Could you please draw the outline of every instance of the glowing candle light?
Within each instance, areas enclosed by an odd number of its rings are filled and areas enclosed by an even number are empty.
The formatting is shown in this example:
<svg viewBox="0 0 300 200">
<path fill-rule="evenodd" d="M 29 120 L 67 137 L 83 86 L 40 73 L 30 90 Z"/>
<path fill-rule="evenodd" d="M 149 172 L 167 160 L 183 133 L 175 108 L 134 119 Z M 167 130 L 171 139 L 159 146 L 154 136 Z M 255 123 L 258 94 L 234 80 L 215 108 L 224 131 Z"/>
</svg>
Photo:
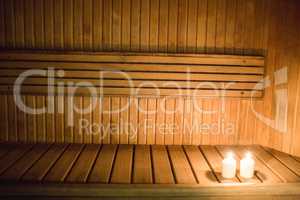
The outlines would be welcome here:
<svg viewBox="0 0 300 200">
<path fill-rule="evenodd" d="M 235 177 L 236 173 L 236 161 L 234 157 L 234 154 L 231 152 L 229 152 L 226 156 L 222 162 L 222 175 L 223 177 L 228 179 L 233 178 Z"/>
<path fill-rule="evenodd" d="M 255 163 L 254 159 L 252 158 L 252 154 L 249 152 L 247 152 L 245 156 L 240 162 L 240 176 L 243 178 L 247 179 L 251 179 L 253 176 L 254 175 Z"/>
</svg>

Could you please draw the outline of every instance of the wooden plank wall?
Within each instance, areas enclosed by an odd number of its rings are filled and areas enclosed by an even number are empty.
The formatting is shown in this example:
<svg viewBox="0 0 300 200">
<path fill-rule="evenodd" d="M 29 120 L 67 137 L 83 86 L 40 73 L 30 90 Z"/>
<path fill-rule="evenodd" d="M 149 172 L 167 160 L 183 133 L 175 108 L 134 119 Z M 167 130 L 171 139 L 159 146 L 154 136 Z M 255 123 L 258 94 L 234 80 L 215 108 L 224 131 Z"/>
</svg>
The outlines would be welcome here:
<svg viewBox="0 0 300 200">
<path fill-rule="evenodd" d="M 110 114 L 95 114 L 85 117 L 110 125 L 123 119 L 136 123 L 145 118 L 155 119 L 150 123 L 165 122 L 176 122 L 179 126 L 179 130 L 172 131 L 180 136 L 170 139 L 163 136 L 163 132 L 156 127 L 147 127 L 148 135 L 146 140 L 141 131 L 137 137 L 129 138 L 121 136 L 105 139 L 103 142 L 138 143 L 213 144 L 221 143 L 226 144 L 233 143 L 246 144 L 257 143 L 274 147 L 278 149 L 300 155 L 300 148 L 296 142 L 300 141 L 299 124 L 299 92 L 300 84 L 298 76 L 299 72 L 299 49 L 298 30 L 299 24 L 297 11 L 300 3 L 296 0 L 140 0 L 14 0 L 0 0 L 0 49 L 40 49 L 63 50 L 116 51 L 196 53 L 211 53 L 249 55 L 265 55 L 267 59 L 267 66 L 266 73 L 274 80 L 273 71 L 287 65 L 289 74 L 289 81 L 287 85 L 289 92 L 289 128 L 287 134 L 277 133 L 259 121 L 252 112 L 252 103 L 256 111 L 268 116 L 274 116 L 274 93 L 273 86 L 266 89 L 265 98 L 251 103 L 250 99 L 226 99 L 222 107 L 220 99 L 200 99 L 198 103 L 202 105 L 204 109 L 211 108 L 217 111 L 214 115 L 200 115 L 193 111 L 194 104 L 187 99 L 136 98 L 122 97 L 105 97 L 98 109 L 111 110 L 130 100 L 137 102 L 147 108 L 147 115 L 141 115 L 134 106 L 118 115 Z M 99 141 L 99 138 L 82 137 L 77 127 L 72 128 L 66 127 L 64 123 L 67 98 L 57 97 L 55 107 L 64 111 L 53 115 L 38 115 L 32 116 L 26 115 L 16 109 L 11 96 L 0 96 L 1 116 L 1 139 L 43 141 L 47 138 L 52 141 Z M 209 123 L 221 119 L 226 122 L 233 122 L 234 130 L 231 135 L 217 134 L 215 130 L 202 131 L 203 134 L 186 134 L 185 124 L 192 124 L 200 121 Z M 47 103 L 44 96 L 24 96 L 29 105 L 36 107 Z M 170 115 L 163 112 L 158 108 L 159 104 L 166 105 L 169 109 L 180 108 L 181 112 Z M 73 101 L 80 106 L 94 99 L 83 97 L 78 97 Z M 74 122 L 81 116 L 74 115 Z"/>
</svg>

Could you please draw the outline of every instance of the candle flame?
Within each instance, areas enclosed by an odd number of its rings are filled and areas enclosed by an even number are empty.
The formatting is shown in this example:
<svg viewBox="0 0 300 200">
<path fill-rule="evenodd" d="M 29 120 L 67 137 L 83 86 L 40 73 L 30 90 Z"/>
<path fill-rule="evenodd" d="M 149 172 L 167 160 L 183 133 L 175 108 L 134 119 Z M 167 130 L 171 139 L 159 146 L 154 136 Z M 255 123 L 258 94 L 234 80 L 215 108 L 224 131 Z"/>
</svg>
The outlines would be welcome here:
<svg viewBox="0 0 300 200">
<path fill-rule="evenodd" d="M 234 158 L 234 153 L 230 151 L 231 152 L 227 152 L 226 157 L 227 158 Z"/>
<path fill-rule="evenodd" d="M 251 152 L 247 152 L 245 155 L 246 158 L 252 158 L 252 156 Z"/>
</svg>

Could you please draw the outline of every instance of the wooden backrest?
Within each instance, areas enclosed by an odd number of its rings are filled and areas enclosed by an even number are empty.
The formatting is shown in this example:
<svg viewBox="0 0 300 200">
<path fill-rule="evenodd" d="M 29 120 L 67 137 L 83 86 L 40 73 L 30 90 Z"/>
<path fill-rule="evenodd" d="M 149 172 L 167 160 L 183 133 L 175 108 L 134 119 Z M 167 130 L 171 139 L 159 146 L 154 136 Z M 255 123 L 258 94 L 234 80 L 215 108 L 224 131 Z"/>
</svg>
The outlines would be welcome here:
<svg viewBox="0 0 300 200">
<path fill-rule="evenodd" d="M 0 52 L 0 93 L 11 93 L 13 90 L 13 86 L 17 78 L 24 75 L 22 73 L 30 69 L 36 69 L 43 70 L 52 69 L 52 72 L 47 71 L 48 75 L 55 78 L 54 82 L 50 83 L 54 86 L 54 90 L 50 93 L 60 94 L 73 93 L 76 87 L 76 94 L 81 95 L 94 95 L 88 88 L 89 84 L 94 86 L 96 90 L 96 95 L 114 95 L 155 96 L 218 96 L 223 95 L 229 97 L 263 97 L 262 81 L 264 74 L 264 57 L 254 56 L 217 55 L 173 54 L 154 54 L 132 53 L 88 53 L 72 52 L 68 53 L 42 52 Z M 39 75 L 33 75 L 25 79 L 21 87 L 22 94 L 44 94 L 48 92 L 47 87 L 49 80 L 47 76 Z"/>
</svg>

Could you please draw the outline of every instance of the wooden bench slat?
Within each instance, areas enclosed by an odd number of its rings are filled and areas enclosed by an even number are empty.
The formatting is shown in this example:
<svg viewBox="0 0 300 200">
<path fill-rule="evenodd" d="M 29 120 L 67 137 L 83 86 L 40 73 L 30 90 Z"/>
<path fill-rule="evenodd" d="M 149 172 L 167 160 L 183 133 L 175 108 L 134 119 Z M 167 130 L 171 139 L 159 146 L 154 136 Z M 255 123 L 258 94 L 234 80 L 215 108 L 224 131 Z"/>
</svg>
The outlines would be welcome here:
<svg viewBox="0 0 300 200">
<path fill-rule="evenodd" d="M 212 185 L 218 183 L 218 182 L 216 178 L 210 168 L 204 157 L 197 146 L 193 146 L 189 145 L 190 146 L 184 146 L 185 151 L 190 163 L 197 178 L 198 183 L 200 184 L 207 185 Z"/>
<path fill-rule="evenodd" d="M 165 146 L 153 146 L 151 147 L 152 151 L 153 164 L 154 178 L 154 182 L 158 184 L 171 184 L 175 183 L 174 177 L 172 171 L 167 151 Z"/>
<path fill-rule="evenodd" d="M 29 151 L 25 154 L 15 163 L 2 174 L 1 173 L 0 179 L 3 180 L 19 180 L 22 176 L 36 161 L 40 159 L 43 154 L 49 149 L 50 145 L 48 144 L 37 144 Z"/>
<path fill-rule="evenodd" d="M 27 145 L 19 145 L 15 147 L 10 151 L 3 157 L 0 160 L 0 174 L 1 174 L 13 164 L 20 158 L 28 151 L 31 149 L 33 145 L 29 145 L 31 144 Z"/>
<path fill-rule="evenodd" d="M 111 182 L 112 183 L 131 183 L 131 176 L 132 172 L 133 146 L 131 145 L 119 145 L 119 147 L 116 156 L 112 173 Z"/>
<path fill-rule="evenodd" d="M 91 172 L 89 178 L 88 182 L 97 183 L 108 183 L 109 181 L 112 169 L 115 156 L 116 155 L 117 145 L 103 145 L 96 160 L 94 167 Z"/>
<path fill-rule="evenodd" d="M 134 162 L 133 179 L 133 183 L 148 184 L 152 183 L 152 168 L 151 161 L 150 146 L 139 145 L 135 147 L 134 158 Z"/>
<path fill-rule="evenodd" d="M 267 151 L 268 151 L 279 160 L 295 173 L 299 176 L 300 176 L 300 163 L 291 156 L 285 153 L 278 151 L 277 150 L 264 147 Z"/>
<path fill-rule="evenodd" d="M 258 176 L 261 181 L 262 179 L 263 183 L 278 183 L 283 182 L 272 170 L 259 159 L 257 157 L 253 156 L 254 161 L 255 159 L 255 164 L 256 176 Z M 242 157 L 250 150 L 247 150 L 247 148 L 240 146 L 235 146 L 237 147 L 233 147 L 234 151 L 235 152 L 241 157 Z"/>
<path fill-rule="evenodd" d="M 46 174 L 49 170 L 52 167 L 59 157 L 64 151 L 66 149 L 67 145 L 61 144 L 53 144 L 47 152 L 41 158 L 41 159 L 36 162 L 30 170 L 26 172 L 22 178 L 23 180 L 32 181 L 41 181 Z"/>
<path fill-rule="evenodd" d="M 82 151 L 77 160 L 75 163 L 66 179 L 66 182 L 85 183 L 87 179 L 94 162 L 98 153 L 100 146 L 100 145 L 93 144 L 91 145 L 86 145 L 86 146 Z"/>
<path fill-rule="evenodd" d="M 85 145 L 75 144 L 71 144 L 57 161 L 53 167 L 52 167 L 43 180 L 45 181 L 52 182 L 63 182 L 71 169 L 73 165 L 77 159 L 84 146 Z"/>
<path fill-rule="evenodd" d="M 248 147 L 249 150 L 255 153 L 256 156 L 260 159 L 270 168 L 279 176 L 286 182 L 296 182 L 300 181 L 300 177 L 299 177 L 288 168 L 284 165 L 282 163 L 269 153 L 265 151 L 262 147 L 258 146 L 254 147 Z"/>
<path fill-rule="evenodd" d="M 194 176 L 193 172 L 189 163 L 181 146 L 175 146 L 170 145 L 169 147 L 168 145 L 168 150 L 170 158 L 174 172 L 176 183 L 183 184 L 196 184 L 197 182 Z"/>
</svg>

